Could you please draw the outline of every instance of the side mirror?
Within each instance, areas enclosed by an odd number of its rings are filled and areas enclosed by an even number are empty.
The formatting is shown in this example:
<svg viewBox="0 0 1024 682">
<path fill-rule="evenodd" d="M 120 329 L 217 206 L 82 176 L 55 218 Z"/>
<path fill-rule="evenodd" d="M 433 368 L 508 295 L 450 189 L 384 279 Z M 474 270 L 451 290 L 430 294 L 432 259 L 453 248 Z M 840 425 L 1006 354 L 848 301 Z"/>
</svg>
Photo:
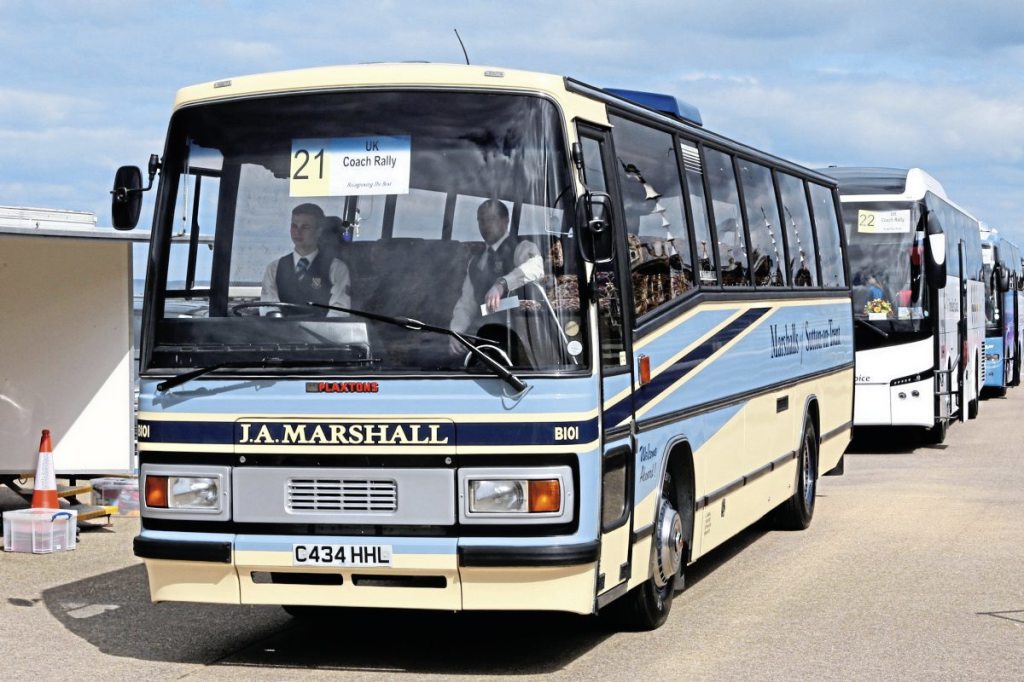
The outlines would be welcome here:
<svg viewBox="0 0 1024 682">
<path fill-rule="evenodd" d="M 931 288 L 938 290 L 946 287 L 946 240 L 945 235 L 937 217 L 933 212 L 928 212 L 926 228 L 926 277 L 928 284 Z"/>
<path fill-rule="evenodd" d="M 1009 271 L 1001 265 L 996 266 L 997 285 L 1000 292 L 1006 292 L 1010 290 L 1010 280 Z"/>
<path fill-rule="evenodd" d="M 606 263 L 612 260 L 614 253 L 614 217 L 611 198 L 608 194 L 599 192 L 589 192 L 579 198 L 576 209 L 577 219 L 578 242 L 581 254 L 585 261 L 592 263 Z"/>
<path fill-rule="evenodd" d="M 148 171 L 149 181 L 146 187 L 142 187 L 141 172 L 136 166 L 123 166 L 116 171 L 112 195 L 112 221 L 115 228 L 121 230 L 131 230 L 137 225 L 141 210 L 142 200 L 142 193 L 151 190 L 157 172 L 162 168 L 162 162 L 158 154 L 150 154 L 147 171 Z"/>
<path fill-rule="evenodd" d="M 142 202 L 142 178 L 140 168 L 133 166 L 122 166 L 116 172 L 112 192 L 112 204 L 111 209 L 113 226 L 120 230 L 130 230 L 136 227 L 141 212 Z"/>
</svg>

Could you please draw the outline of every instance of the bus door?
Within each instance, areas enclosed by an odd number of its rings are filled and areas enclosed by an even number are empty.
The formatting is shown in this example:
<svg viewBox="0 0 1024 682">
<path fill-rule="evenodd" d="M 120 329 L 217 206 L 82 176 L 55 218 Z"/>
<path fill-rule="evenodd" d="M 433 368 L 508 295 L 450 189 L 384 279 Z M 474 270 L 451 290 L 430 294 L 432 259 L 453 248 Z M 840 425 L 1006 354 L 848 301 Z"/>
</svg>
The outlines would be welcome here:
<svg viewBox="0 0 1024 682">
<path fill-rule="evenodd" d="M 999 293 L 1003 308 L 1000 321 L 1003 329 L 1004 347 L 1003 351 L 1004 365 L 1004 387 L 1013 386 L 1018 372 L 1019 355 L 1018 350 L 1019 337 L 1017 331 L 1019 317 L 1017 289 L 1017 276 L 1015 271 L 1006 264 L 1000 263 L 1000 268 L 1005 270 L 1006 290 Z"/>
<path fill-rule="evenodd" d="M 599 606 L 626 591 L 631 572 L 634 473 L 635 467 L 635 422 L 633 404 L 633 369 L 631 359 L 628 308 L 622 295 L 624 239 L 620 233 L 616 235 L 617 254 L 613 262 L 594 265 L 591 291 L 598 305 L 598 341 L 600 349 L 601 377 L 602 469 L 600 530 L 601 546 L 597 590 Z M 614 176 L 607 131 L 580 124 L 579 131 L 584 181 L 590 191 L 610 192 Z"/>
<path fill-rule="evenodd" d="M 1014 356 L 1012 368 L 1009 374 L 1008 385 L 1016 386 L 1019 382 L 1021 364 L 1022 360 L 1021 355 L 1021 333 L 1020 302 L 1019 281 L 1020 275 L 1014 271 L 1011 271 L 1011 283 L 1010 290 L 1011 300 L 1010 304 L 1013 312 L 1013 319 L 1011 323 L 1011 328 L 1013 336 L 1013 348 Z"/>
<path fill-rule="evenodd" d="M 958 418 L 961 423 L 967 420 L 967 396 L 966 379 L 970 354 L 968 336 L 968 279 L 966 255 L 966 243 L 961 239 L 958 245 L 959 277 L 959 300 L 960 304 L 959 317 L 957 324 L 957 333 L 959 360 L 957 366 L 958 394 Z"/>
</svg>

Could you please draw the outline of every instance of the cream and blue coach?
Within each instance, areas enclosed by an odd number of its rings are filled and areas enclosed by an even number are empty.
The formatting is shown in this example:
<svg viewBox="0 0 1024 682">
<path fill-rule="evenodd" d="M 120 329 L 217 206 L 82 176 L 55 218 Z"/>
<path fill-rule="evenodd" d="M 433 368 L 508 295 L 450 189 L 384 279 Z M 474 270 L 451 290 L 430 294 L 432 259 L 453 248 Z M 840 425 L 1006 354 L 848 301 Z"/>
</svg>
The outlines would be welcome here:
<svg viewBox="0 0 1024 682">
<path fill-rule="evenodd" d="M 227 79 L 183 89 L 178 95 L 163 154 L 151 157 L 146 188 L 137 167 L 119 169 L 113 194 L 114 225 L 133 228 L 144 192 L 158 179 L 141 337 L 138 439 L 143 505 L 135 552 L 146 561 L 153 600 L 283 605 L 296 616 L 323 607 L 398 607 L 455 610 L 557 610 L 587 614 L 607 609 L 637 628 L 662 624 L 689 564 L 768 512 L 784 527 L 805 528 L 814 510 L 818 476 L 841 467 L 852 410 L 851 310 L 835 187 L 828 178 L 705 131 L 697 112 L 663 96 L 598 89 L 567 78 L 476 66 L 391 64 L 328 68 Z M 296 211 L 315 215 L 315 228 L 295 219 Z M 316 244 L 303 243 L 303 230 L 316 229 Z"/>
</svg>

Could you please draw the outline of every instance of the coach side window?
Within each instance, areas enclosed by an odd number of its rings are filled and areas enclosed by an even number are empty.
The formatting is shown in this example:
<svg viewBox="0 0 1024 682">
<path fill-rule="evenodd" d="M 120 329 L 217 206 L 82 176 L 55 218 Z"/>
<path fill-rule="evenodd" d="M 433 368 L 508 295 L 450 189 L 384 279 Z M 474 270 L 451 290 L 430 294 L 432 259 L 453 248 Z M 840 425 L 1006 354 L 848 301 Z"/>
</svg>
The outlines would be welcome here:
<svg viewBox="0 0 1024 682">
<path fill-rule="evenodd" d="M 620 117 L 610 116 L 622 199 L 635 311 L 638 317 L 692 289 L 695 285 L 694 271 L 684 207 L 681 181 L 672 135 Z"/>
<path fill-rule="evenodd" d="M 788 267 L 794 286 L 817 286 L 818 282 L 816 251 L 807 200 L 803 181 L 793 176 L 783 173 L 776 173 L 783 209 L 783 221 L 786 227 L 789 261 Z"/>
<path fill-rule="evenodd" d="M 844 271 L 842 248 L 839 233 L 839 226 L 836 216 L 836 207 L 831 189 L 814 183 L 808 183 L 820 257 L 822 287 L 846 287 L 846 279 Z"/>
<path fill-rule="evenodd" d="M 745 234 L 740 209 L 736 179 L 731 156 L 721 152 L 705 148 L 705 171 L 708 177 L 712 203 L 713 218 L 715 222 L 718 252 L 718 256 L 723 286 L 742 286 L 750 284 L 749 263 Z"/>
<path fill-rule="evenodd" d="M 786 275 L 783 269 L 784 259 L 784 244 L 781 234 L 778 207 L 770 170 L 765 167 L 740 158 L 739 165 L 743 200 L 750 236 L 753 283 L 760 287 L 778 287 L 786 285 Z"/>
<path fill-rule="evenodd" d="M 961 236 L 961 229 L 957 223 L 955 213 L 945 205 L 935 202 L 937 206 L 931 210 L 938 214 L 939 222 L 944 229 L 946 248 L 946 273 L 952 277 L 960 277 L 960 259 L 959 255 Z"/>
<path fill-rule="evenodd" d="M 624 337 L 623 320 L 619 282 L 615 261 L 594 264 L 594 285 L 598 306 L 599 341 L 601 350 L 602 365 L 607 369 L 618 371 L 627 368 Z M 602 141 L 582 134 L 580 140 L 583 154 L 584 176 L 588 191 L 608 192 L 604 163 Z"/>
<path fill-rule="evenodd" d="M 679 146 L 682 159 L 695 239 L 695 255 L 699 283 L 703 285 L 718 285 L 718 276 L 714 260 L 714 245 L 711 234 L 704 186 L 703 167 L 698 149 L 694 144 L 680 139 Z"/>
</svg>

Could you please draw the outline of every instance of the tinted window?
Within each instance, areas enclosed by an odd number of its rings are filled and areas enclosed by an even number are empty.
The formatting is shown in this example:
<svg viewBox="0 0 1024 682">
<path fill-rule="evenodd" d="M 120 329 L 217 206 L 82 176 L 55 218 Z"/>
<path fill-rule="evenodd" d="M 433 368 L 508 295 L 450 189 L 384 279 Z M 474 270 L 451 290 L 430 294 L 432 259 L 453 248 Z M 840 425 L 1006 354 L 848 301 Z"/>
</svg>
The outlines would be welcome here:
<svg viewBox="0 0 1024 682">
<path fill-rule="evenodd" d="M 782 173 L 776 175 L 782 201 L 783 219 L 786 228 L 789 263 L 788 268 L 793 286 L 818 286 L 816 252 L 805 190 L 803 181 L 795 177 Z"/>
<path fill-rule="evenodd" d="M 158 313 L 143 361 L 152 368 L 200 368 L 228 360 L 260 368 L 271 360 L 286 365 L 326 362 L 346 374 L 442 372 L 465 376 L 464 357 L 453 355 L 445 336 L 416 334 L 375 319 L 308 309 L 308 301 L 416 319 L 490 339 L 509 357 L 516 372 L 574 370 L 586 365 L 588 340 L 579 302 L 580 260 L 572 223 L 547 239 L 531 240 L 518 259 L 488 259 L 471 274 L 469 264 L 484 247 L 474 216 L 482 198 L 495 198 L 517 209 L 536 205 L 530 220 L 543 230 L 569 205 L 573 188 L 560 115 L 553 103 L 520 95 L 398 90 L 385 92 L 291 94 L 210 103 L 182 109 L 172 119 L 161 178 L 166 196 L 154 226 L 160 260 L 149 287 Z M 201 240 L 194 273 L 204 290 L 183 291 L 178 272 L 166 273 L 166 251 L 182 216 L 189 225 L 197 198 Z M 500 277 L 513 281 L 500 314 L 480 308 L 482 297 Z M 316 251 L 306 274 L 293 269 L 299 240 L 304 252 Z M 464 242 L 445 238 L 457 210 Z M 306 217 L 292 230 L 295 214 Z"/>
<path fill-rule="evenodd" d="M 624 367 L 626 363 L 620 292 L 615 261 L 600 263 L 594 265 L 595 292 L 598 303 L 599 340 L 602 366 L 614 369 Z M 595 191 L 604 191 L 606 187 L 601 141 L 588 137 L 581 137 L 585 177 L 589 189 Z"/>
<path fill-rule="evenodd" d="M 695 251 L 700 284 L 718 285 L 718 277 L 714 262 L 714 247 L 710 229 L 703 179 L 703 167 L 697 147 L 686 141 L 680 141 L 680 150 L 684 166 L 686 183 L 689 199 L 695 239 Z"/>
<path fill-rule="evenodd" d="M 924 238 L 922 213 L 917 202 L 848 202 L 843 205 L 843 218 L 845 225 L 855 315 L 873 321 L 896 320 L 904 330 L 918 329 L 929 313 L 924 273 L 920 256 Z"/>
<path fill-rule="evenodd" d="M 635 310 L 639 316 L 693 288 L 694 278 L 683 200 L 681 181 L 671 134 L 650 128 L 626 119 L 611 117 L 621 192 L 632 279 Z"/>
<path fill-rule="evenodd" d="M 841 195 L 852 195 L 901 194 L 905 191 L 908 171 L 904 169 L 864 168 L 825 168 L 820 171 L 838 180 Z"/>
<path fill-rule="evenodd" d="M 721 152 L 705 149 L 705 171 L 708 177 L 717 237 L 718 255 L 723 285 L 728 286 L 746 285 L 750 283 L 749 274 L 749 263 L 738 197 L 736 180 L 731 157 Z"/>
<path fill-rule="evenodd" d="M 586 137 L 581 137 L 581 145 L 583 150 L 584 174 L 588 189 L 595 191 L 607 191 L 607 185 L 602 164 L 601 147 L 600 142 L 592 138 Z"/>
<path fill-rule="evenodd" d="M 786 286 L 786 275 L 783 269 L 784 257 L 784 245 L 780 229 L 779 213 L 770 169 L 745 160 L 740 160 L 739 165 L 744 198 L 744 202 L 752 252 L 752 270 L 755 286 Z"/>
<path fill-rule="evenodd" d="M 820 256 L 822 285 L 826 287 L 842 287 L 847 285 L 843 269 L 843 258 L 833 193 L 830 189 L 813 183 L 809 183 L 812 206 Z"/>
</svg>

